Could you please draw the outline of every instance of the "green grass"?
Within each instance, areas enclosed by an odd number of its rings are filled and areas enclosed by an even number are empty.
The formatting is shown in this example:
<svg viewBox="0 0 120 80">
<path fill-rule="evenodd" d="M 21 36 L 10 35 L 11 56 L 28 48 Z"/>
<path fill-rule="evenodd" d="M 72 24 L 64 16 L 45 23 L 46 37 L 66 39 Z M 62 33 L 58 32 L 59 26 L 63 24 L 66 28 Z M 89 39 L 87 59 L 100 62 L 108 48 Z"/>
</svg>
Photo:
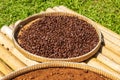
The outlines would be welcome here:
<svg viewBox="0 0 120 80">
<path fill-rule="evenodd" d="M 83 15 L 88 17 L 97 22 L 110 29 L 119 34 L 120 34 L 120 0 L 0 0 L 0 27 L 6 24 L 7 25 L 8 25 L 15 22 L 16 21 L 20 19 L 22 19 L 26 18 L 26 17 L 39 12 L 48 8 L 48 7 L 52 7 L 56 6 L 63 5 Z"/>
</svg>

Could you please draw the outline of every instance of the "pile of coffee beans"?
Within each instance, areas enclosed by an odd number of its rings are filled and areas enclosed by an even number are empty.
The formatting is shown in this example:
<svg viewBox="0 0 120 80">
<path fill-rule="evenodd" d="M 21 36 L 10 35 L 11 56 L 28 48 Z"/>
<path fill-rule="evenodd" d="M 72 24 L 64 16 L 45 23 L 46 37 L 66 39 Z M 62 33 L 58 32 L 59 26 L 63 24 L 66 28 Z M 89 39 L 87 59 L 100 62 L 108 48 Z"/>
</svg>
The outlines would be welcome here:
<svg viewBox="0 0 120 80">
<path fill-rule="evenodd" d="M 97 33 L 93 26 L 87 22 L 83 20 L 78 18 L 79 17 L 69 16 L 44 16 L 30 24 L 29 22 L 29 26 L 27 29 L 23 30 L 25 29 L 21 29 L 25 27 L 25 26 L 22 27 L 18 33 L 20 32 L 22 33 L 21 35 L 17 35 L 17 38 L 16 38 L 20 46 L 31 53 L 36 55 L 51 58 L 66 58 L 77 57 L 85 54 L 89 52 L 94 48 L 95 48 L 98 42 L 99 42 L 99 38 Z"/>
</svg>

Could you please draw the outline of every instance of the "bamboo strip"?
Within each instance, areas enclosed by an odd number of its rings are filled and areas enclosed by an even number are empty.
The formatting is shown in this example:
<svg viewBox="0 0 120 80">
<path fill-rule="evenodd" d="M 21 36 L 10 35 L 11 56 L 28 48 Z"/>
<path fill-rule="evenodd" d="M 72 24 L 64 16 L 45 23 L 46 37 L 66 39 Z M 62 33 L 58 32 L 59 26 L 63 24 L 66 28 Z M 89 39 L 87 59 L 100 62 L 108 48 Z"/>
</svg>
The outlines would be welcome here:
<svg viewBox="0 0 120 80">
<path fill-rule="evenodd" d="M 42 13 L 44 13 L 44 11 L 39 12 Z"/>
<path fill-rule="evenodd" d="M 15 23 L 13 27 L 14 29 L 15 27 L 16 26 L 23 20 L 19 20 L 16 22 Z"/>
<path fill-rule="evenodd" d="M 0 77 L 1 79 L 4 75 L 0 70 Z"/>
<path fill-rule="evenodd" d="M 25 65 L 26 64 L 28 66 L 38 64 L 38 62 L 31 60 L 27 58 L 23 55 L 15 48 L 11 51 L 20 61 L 21 59 L 22 63 L 23 61 Z M 16 53 L 17 53 L 17 54 L 16 55 Z"/>
<path fill-rule="evenodd" d="M 19 60 L 17 59 L 19 58 L 17 58 L 13 55 L 6 49 L 2 46 L 0 44 L 0 59 L 2 60 L 14 70 L 17 70 L 21 68 L 27 66 L 24 64 Z"/>
<path fill-rule="evenodd" d="M 4 42 L 4 47 L 7 48 L 9 48 L 9 51 L 21 61 L 25 64 L 29 66 L 29 65 L 33 65 L 39 63 L 35 61 L 33 61 L 27 58 L 18 51 L 15 47 L 12 41 L 3 34 L 0 32 L 0 43 L 3 44 Z"/>
<path fill-rule="evenodd" d="M 12 31 L 14 28 L 14 24 L 10 24 L 9 26 Z"/>
<path fill-rule="evenodd" d="M 11 69 L 4 63 L 0 60 L 0 70 L 3 74 L 7 75 L 5 74 L 8 74 L 14 70 Z"/>
<path fill-rule="evenodd" d="M 94 58 L 90 59 L 87 63 L 89 65 L 96 68 L 100 69 L 113 75 L 114 76 L 115 76 L 120 79 L 120 74 L 110 68 L 104 64 L 102 63 L 98 60 Z"/>
<path fill-rule="evenodd" d="M 53 10 L 56 11 L 60 12 L 64 12 L 64 10 L 60 9 L 58 8 L 60 7 L 55 7 L 57 6 L 53 7 Z"/>
<path fill-rule="evenodd" d="M 7 36 L 11 39 L 12 39 L 12 29 L 11 31 L 10 27 L 6 26 L 4 26 L 1 28 L 1 32 L 6 33 Z"/>
<path fill-rule="evenodd" d="M 11 30 L 13 30 L 15 26 L 19 24 L 22 20 L 20 20 L 16 21 L 14 24 L 10 24 L 9 26 Z M 3 27 L 4 27 L 4 26 L 3 25 Z M 4 31 L 3 32 L 4 34 Z"/>
<path fill-rule="evenodd" d="M 120 56 L 116 54 L 110 50 L 105 47 L 102 47 L 101 53 L 105 56 L 109 58 L 119 64 L 120 64 Z"/>
<path fill-rule="evenodd" d="M 87 62 L 87 64 L 96 68 L 101 69 L 105 71 L 110 71 L 110 73 L 116 72 L 109 67 L 102 63 L 97 59 L 95 58 L 93 58 L 91 59 Z"/>
<path fill-rule="evenodd" d="M 100 61 L 114 70 L 119 73 L 120 73 L 120 65 L 111 60 L 100 53 L 99 53 L 96 58 Z"/>
<path fill-rule="evenodd" d="M 57 7 L 65 12 L 69 12 L 75 14 L 79 15 L 77 14 L 79 13 L 74 12 L 74 11 L 67 8 L 68 7 L 61 6 L 59 6 Z"/>
<path fill-rule="evenodd" d="M 103 33 L 103 37 L 111 42 L 116 45 L 120 47 L 120 39 L 117 38 L 106 32 L 103 32 L 103 30 L 100 31 Z M 98 26 L 99 29 L 101 26 Z"/>
<path fill-rule="evenodd" d="M 0 44 L 4 44 L 4 47 L 11 49 L 15 48 L 14 47 L 14 44 L 12 42 L 12 40 L 11 40 L 7 37 L 1 32 L 0 33 Z"/>
<path fill-rule="evenodd" d="M 116 54 L 120 56 L 120 47 L 117 45 L 116 45 L 108 40 L 106 39 L 104 39 L 105 45 L 106 49 L 107 48 Z"/>
<path fill-rule="evenodd" d="M 44 12 L 53 12 L 55 11 L 51 8 L 46 8 L 48 9 Z"/>
<path fill-rule="evenodd" d="M 120 35 L 119 35 L 116 33 L 103 26 L 98 23 L 96 24 L 98 25 L 100 30 L 104 32 L 105 32 L 113 37 L 114 37 L 120 40 Z"/>
</svg>

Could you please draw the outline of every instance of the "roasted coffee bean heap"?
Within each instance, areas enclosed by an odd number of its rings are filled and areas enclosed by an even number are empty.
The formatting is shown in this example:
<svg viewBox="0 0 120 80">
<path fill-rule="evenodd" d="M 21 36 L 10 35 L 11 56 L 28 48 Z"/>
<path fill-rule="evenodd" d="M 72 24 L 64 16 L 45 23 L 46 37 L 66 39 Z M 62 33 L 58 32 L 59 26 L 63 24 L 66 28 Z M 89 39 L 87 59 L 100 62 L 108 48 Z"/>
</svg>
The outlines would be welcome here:
<svg viewBox="0 0 120 80">
<path fill-rule="evenodd" d="M 85 21 L 78 18 L 79 17 L 67 16 L 44 16 L 40 19 L 39 19 L 33 23 L 29 25 L 29 27 L 25 30 L 21 28 L 21 30 L 20 30 L 22 34 L 17 36 L 17 40 L 19 40 L 22 42 L 20 43 L 18 42 L 21 47 L 30 52 L 33 54 L 40 56 L 52 58 L 68 58 L 80 56 L 85 54 L 92 50 L 97 44 L 99 40 L 98 35 L 96 31 L 92 26 L 92 25 Z"/>
</svg>

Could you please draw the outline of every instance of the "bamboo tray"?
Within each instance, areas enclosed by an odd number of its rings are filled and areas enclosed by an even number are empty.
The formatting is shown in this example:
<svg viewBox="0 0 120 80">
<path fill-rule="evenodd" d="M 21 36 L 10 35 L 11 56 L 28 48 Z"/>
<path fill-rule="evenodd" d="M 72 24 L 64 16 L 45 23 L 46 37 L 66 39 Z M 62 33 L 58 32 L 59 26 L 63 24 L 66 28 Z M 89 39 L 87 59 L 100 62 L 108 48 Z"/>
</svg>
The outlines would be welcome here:
<svg viewBox="0 0 120 80">
<path fill-rule="evenodd" d="M 81 63 L 89 65 L 96 68 L 101 69 L 115 76 L 120 79 L 120 35 L 117 34 L 108 29 L 93 21 L 92 22 L 101 30 L 103 37 L 103 42 L 101 48 L 97 53 L 97 54 L 88 60 Z M 15 24 L 8 26 L 4 26 L 1 28 L 0 35 L 0 78 L 1 78 L 10 73 L 14 71 L 24 67 L 26 66 L 35 65 L 33 64 L 38 64 L 38 62 L 34 61 L 31 60 L 22 55 L 14 46 L 13 42 L 12 41 L 12 31 L 14 27 L 14 25 L 18 24 L 21 21 L 19 20 Z M 79 15 L 81 15 L 63 6 L 57 6 L 55 7 L 46 9 L 46 11 L 42 11 L 41 13 L 54 12 L 70 12 Z M 89 19 L 86 17 L 85 17 L 85 18 Z"/>
</svg>

